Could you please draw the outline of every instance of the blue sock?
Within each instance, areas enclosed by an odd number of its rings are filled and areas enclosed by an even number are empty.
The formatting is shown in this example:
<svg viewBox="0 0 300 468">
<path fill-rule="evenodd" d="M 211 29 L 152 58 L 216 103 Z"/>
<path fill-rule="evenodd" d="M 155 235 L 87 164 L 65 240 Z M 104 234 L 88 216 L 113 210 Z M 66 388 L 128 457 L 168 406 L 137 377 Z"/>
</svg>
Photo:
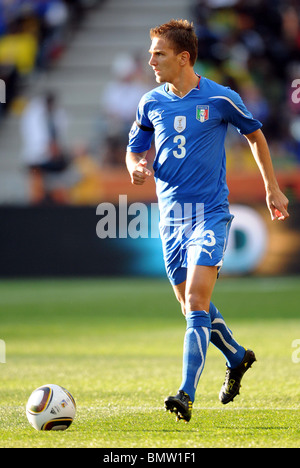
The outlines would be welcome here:
<svg viewBox="0 0 300 468">
<path fill-rule="evenodd" d="M 227 328 L 226 324 L 223 317 L 211 301 L 209 312 L 210 310 L 211 324 L 211 341 L 224 355 L 227 361 L 227 366 L 230 368 L 234 368 L 238 366 L 244 358 L 245 352 L 245 348 L 238 344 L 233 338 L 231 330 Z"/>
<path fill-rule="evenodd" d="M 182 382 L 180 388 L 182 390 L 189 395 L 192 402 L 194 401 L 196 389 L 205 364 L 206 355 L 210 339 L 210 332 L 211 324 L 210 315 L 204 311 L 194 311 L 187 314 L 186 320 L 187 322 L 187 326 L 184 343 L 183 359 Z"/>
</svg>

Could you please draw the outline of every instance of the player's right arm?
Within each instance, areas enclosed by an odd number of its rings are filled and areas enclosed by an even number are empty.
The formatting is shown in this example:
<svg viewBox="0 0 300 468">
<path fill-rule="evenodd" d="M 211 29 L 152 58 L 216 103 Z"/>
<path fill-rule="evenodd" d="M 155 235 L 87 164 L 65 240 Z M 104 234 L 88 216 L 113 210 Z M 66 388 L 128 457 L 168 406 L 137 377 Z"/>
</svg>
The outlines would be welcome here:
<svg viewBox="0 0 300 468">
<path fill-rule="evenodd" d="M 137 185 L 143 185 L 148 177 L 152 176 L 152 172 L 147 168 L 147 161 L 146 159 L 147 151 L 140 153 L 135 153 L 127 150 L 126 157 L 126 163 L 127 169 L 130 175 L 132 184 Z"/>
<path fill-rule="evenodd" d="M 151 146 L 152 138 L 153 140 L 154 129 L 153 125 L 148 116 L 148 111 L 149 93 L 142 97 L 138 106 L 136 115 L 136 119 L 131 128 L 129 135 L 129 141 L 126 154 L 126 165 L 131 178 L 132 185 L 143 185 L 148 177 L 152 176 L 152 172 L 147 167 L 147 163 L 146 156 Z M 154 101 L 150 99 L 150 103 Z"/>
</svg>

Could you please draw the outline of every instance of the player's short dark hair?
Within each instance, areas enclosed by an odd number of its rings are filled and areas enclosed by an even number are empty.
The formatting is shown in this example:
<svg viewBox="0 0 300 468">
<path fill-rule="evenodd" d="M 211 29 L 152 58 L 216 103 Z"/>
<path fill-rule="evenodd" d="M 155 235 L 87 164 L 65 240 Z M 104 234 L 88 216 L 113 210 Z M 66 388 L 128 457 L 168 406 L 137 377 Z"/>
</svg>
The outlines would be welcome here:
<svg viewBox="0 0 300 468">
<path fill-rule="evenodd" d="M 198 39 L 195 32 L 193 24 L 186 20 L 181 19 L 177 20 L 172 19 L 167 23 L 161 25 L 151 29 L 150 32 L 150 38 L 152 39 L 155 37 L 162 37 L 169 41 L 172 45 L 176 55 L 186 50 L 190 55 L 190 62 L 193 67 L 197 59 L 198 51 Z"/>
</svg>

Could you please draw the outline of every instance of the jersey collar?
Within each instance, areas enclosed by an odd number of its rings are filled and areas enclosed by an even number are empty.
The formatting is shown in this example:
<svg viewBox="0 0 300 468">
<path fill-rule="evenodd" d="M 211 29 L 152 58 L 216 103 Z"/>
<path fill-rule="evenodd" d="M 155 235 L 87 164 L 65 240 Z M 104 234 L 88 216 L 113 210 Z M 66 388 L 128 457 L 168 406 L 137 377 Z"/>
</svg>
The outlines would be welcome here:
<svg viewBox="0 0 300 468">
<path fill-rule="evenodd" d="M 196 89 L 200 90 L 200 86 L 201 76 L 199 74 L 195 73 L 196 75 L 199 79 L 197 85 L 192 89 Z M 176 95 L 170 91 L 170 87 L 169 83 L 166 83 L 165 87 L 165 91 L 168 93 L 170 93 L 175 96 L 180 97 Z M 192 90 L 187 93 L 188 95 Z M 184 95 L 183 98 L 185 97 Z"/>
</svg>

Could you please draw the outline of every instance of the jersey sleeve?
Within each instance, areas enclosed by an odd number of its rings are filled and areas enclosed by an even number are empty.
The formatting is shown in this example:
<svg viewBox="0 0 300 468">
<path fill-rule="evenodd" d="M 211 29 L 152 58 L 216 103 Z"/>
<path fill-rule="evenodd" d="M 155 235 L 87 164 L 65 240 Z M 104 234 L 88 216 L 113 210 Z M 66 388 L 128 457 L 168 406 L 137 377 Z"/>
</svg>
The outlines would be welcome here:
<svg viewBox="0 0 300 468">
<path fill-rule="evenodd" d="M 261 128 L 262 124 L 259 120 L 255 119 L 245 105 L 238 93 L 228 88 L 228 93 L 220 96 L 214 96 L 213 99 L 215 99 L 218 104 L 223 120 L 235 126 L 240 133 L 246 135 L 251 133 Z"/>
<path fill-rule="evenodd" d="M 148 117 L 147 112 L 147 102 L 143 96 L 140 102 L 137 111 L 136 116 L 136 120 L 133 124 L 130 131 L 129 136 L 129 142 L 126 150 L 136 153 L 141 153 L 150 149 L 154 131 L 154 127 Z"/>
</svg>

